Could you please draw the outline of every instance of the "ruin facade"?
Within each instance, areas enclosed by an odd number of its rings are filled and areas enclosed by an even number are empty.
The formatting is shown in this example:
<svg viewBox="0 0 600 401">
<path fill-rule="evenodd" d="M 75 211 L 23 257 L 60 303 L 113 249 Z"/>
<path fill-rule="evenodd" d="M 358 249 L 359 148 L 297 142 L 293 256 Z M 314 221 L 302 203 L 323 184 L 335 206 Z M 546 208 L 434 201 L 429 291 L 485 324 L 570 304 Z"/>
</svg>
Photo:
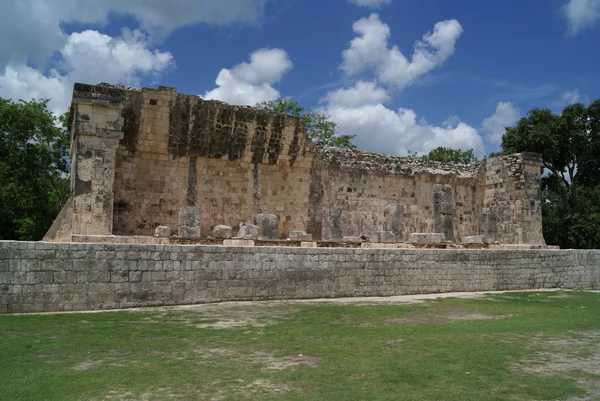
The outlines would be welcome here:
<svg viewBox="0 0 600 401">
<path fill-rule="evenodd" d="M 482 236 L 488 241 L 509 244 L 545 245 L 542 233 L 540 180 L 541 160 L 537 155 L 524 153 L 485 159 L 473 165 L 446 164 L 414 158 L 389 156 L 356 150 L 317 147 L 310 139 L 303 124 L 294 116 L 235 106 L 177 93 L 174 88 L 142 89 L 103 84 L 97 85 L 75 84 L 70 116 L 72 179 L 70 197 L 44 239 L 48 241 L 70 242 L 73 235 L 152 236 L 157 226 L 167 226 L 177 232 L 180 211 L 185 207 L 197 207 L 201 212 L 199 234 L 209 236 L 215 226 L 226 225 L 237 228 L 240 223 L 253 223 L 257 214 L 277 216 L 279 238 L 289 238 L 290 232 L 305 231 L 315 240 L 339 241 L 346 237 L 357 237 L 366 232 L 393 232 L 396 242 L 407 241 L 412 233 L 441 233 L 446 241 L 461 242 L 465 237 Z"/>
</svg>

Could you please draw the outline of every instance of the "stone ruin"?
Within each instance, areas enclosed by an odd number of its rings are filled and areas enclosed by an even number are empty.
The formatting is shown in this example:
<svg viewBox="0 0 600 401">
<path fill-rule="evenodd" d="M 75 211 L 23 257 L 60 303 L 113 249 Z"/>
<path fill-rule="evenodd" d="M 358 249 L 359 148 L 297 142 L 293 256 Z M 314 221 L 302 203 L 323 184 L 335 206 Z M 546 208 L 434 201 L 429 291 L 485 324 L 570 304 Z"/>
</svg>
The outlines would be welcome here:
<svg viewBox="0 0 600 401">
<path fill-rule="evenodd" d="M 527 247 L 543 247 L 540 183 L 541 161 L 538 155 L 525 153 L 490 158 L 471 165 L 456 165 L 405 157 L 397 157 L 341 148 L 319 148 L 310 140 L 302 123 L 296 117 L 202 99 L 197 96 L 180 94 L 168 87 L 138 89 L 107 84 L 89 85 L 76 83 L 74 89 L 70 117 L 72 180 L 70 197 L 45 237 L 44 241 L 132 242 L 158 243 L 186 239 L 190 241 L 216 240 L 231 244 L 253 244 L 255 240 L 271 243 L 301 242 L 306 246 L 359 243 L 390 247 L 405 243 L 422 246 L 502 244 Z"/>
</svg>

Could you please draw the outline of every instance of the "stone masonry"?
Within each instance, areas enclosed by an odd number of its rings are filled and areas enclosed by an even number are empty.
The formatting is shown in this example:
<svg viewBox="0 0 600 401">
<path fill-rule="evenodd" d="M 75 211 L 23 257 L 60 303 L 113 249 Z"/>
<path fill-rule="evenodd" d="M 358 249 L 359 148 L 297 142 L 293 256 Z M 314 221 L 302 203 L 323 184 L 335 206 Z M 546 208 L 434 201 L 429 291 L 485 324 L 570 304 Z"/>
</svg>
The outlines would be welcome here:
<svg viewBox="0 0 600 401">
<path fill-rule="evenodd" d="M 152 236 L 157 226 L 179 227 L 179 212 L 186 206 L 202 210 L 199 232 L 206 238 L 218 224 L 237 228 L 241 222 L 254 222 L 254 216 L 274 215 L 279 223 L 275 235 L 285 240 L 291 231 L 304 231 L 315 240 L 341 241 L 345 237 L 357 237 L 364 232 L 392 231 L 398 242 L 407 241 L 411 233 L 441 233 L 447 241 L 459 243 L 466 237 L 482 235 L 492 243 L 545 245 L 541 227 L 540 158 L 531 154 L 518 154 L 487 159 L 474 165 L 452 165 L 412 158 L 389 156 L 349 149 L 319 148 L 310 140 L 302 123 L 296 117 L 226 104 L 177 93 L 173 88 L 141 89 L 105 84 L 95 85 L 75 84 L 70 121 L 72 173 L 71 196 L 44 240 L 70 242 L 72 235 L 105 235 Z"/>
<path fill-rule="evenodd" d="M 600 289 L 600 251 L 556 250 L 422 250 L 334 248 L 248 247 L 106 244 L 45 243 L 0 241 L 0 313 L 87 310 L 187 304 L 224 301 L 369 296 L 384 296 L 446 292 L 556 288 L 575 289 Z"/>
</svg>

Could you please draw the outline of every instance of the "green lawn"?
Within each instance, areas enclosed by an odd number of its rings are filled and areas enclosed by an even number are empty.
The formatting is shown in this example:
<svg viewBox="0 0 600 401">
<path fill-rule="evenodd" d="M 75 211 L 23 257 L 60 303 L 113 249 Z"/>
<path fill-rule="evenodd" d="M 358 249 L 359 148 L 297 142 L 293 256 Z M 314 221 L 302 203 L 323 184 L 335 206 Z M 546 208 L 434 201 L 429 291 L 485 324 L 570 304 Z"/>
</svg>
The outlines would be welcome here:
<svg viewBox="0 0 600 401">
<path fill-rule="evenodd" d="M 240 400 L 255 399 L 302 400 L 600 400 L 600 292 L 525 292 L 489 295 L 473 299 L 448 298 L 415 304 L 361 304 L 270 302 L 204 305 L 187 309 L 165 308 L 102 313 L 0 316 L 0 400 Z"/>
</svg>

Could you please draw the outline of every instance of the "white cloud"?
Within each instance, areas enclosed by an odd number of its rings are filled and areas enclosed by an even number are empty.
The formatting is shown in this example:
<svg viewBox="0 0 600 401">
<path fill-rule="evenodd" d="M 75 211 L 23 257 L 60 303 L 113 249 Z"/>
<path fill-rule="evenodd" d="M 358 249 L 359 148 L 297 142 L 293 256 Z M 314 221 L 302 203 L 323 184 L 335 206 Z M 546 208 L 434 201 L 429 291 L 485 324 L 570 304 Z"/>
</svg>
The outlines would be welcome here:
<svg viewBox="0 0 600 401">
<path fill-rule="evenodd" d="M 382 103 L 387 102 L 390 98 L 386 91 L 382 88 L 378 88 L 375 83 L 372 82 L 358 81 L 354 87 L 338 89 L 330 92 L 325 96 L 324 100 L 337 105 L 354 107 L 371 104 Z"/>
<path fill-rule="evenodd" d="M 222 69 L 216 79 L 217 88 L 205 93 L 204 98 L 224 101 L 231 104 L 253 106 L 259 102 L 276 99 L 280 94 L 272 85 L 278 82 L 293 66 L 288 54 L 283 49 L 261 49 L 250 54 L 250 63 L 241 63 L 231 69 Z"/>
<path fill-rule="evenodd" d="M 595 24 L 596 20 L 600 18 L 600 0 L 570 0 L 562 7 L 563 14 L 567 21 L 569 27 L 568 31 L 570 35 L 576 35 L 581 31 L 587 28 L 593 28 Z"/>
<path fill-rule="evenodd" d="M 578 90 L 576 89 L 574 90 L 569 90 L 564 92 L 561 97 L 561 102 L 566 105 L 574 104 L 575 103 L 579 102 L 581 96 Z"/>
<path fill-rule="evenodd" d="M 180 27 L 200 23 L 222 25 L 236 22 L 254 24 L 258 22 L 262 16 L 264 7 L 268 0 L 221 0 L 217 1 L 179 0 L 166 1 L 162 0 L 84 0 L 20 0 L 16 1 L 0 1 L 0 37 L 5 38 L 0 43 L 0 70 L 10 63 L 18 64 L 30 61 L 43 62 L 56 51 L 62 48 L 69 38 L 61 28 L 61 23 L 105 24 L 111 13 L 131 16 L 139 22 L 141 28 L 153 35 L 164 35 Z"/>
<path fill-rule="evenodd" d="M 125 31 L 121 37 L 114 38 L 92 30 L 70 34 L 60 52 L 61 58 L 60 64 L 64 72 L 53 69 L 46 73 L 23 64 L 8 65 L 0 77 L 0 96 L 13 99 L 50 98 L 49 108 L 58 114 L 66 111 L 70 101 L 73 83 L 77 81 L 95 83 L 103 81 L 135 85 L 139 85 L 141 77 L 163 73 L 173 65 L 172 53 L 150 49 L 146 37 L 138 31 Z"/>
<path fill-rule="evenodd" d="M 496 145 L 501 145 L 502 137 L 504 135 L 506 127 L 512 126 L 517 122 L 520 117 L 520 113 L 511 102 L 499 102 L 493 115 L 484 119 L 482 126 L 482 130 L 486 135 L 489 142 Z"/>
<path fill-rule="evenodd" d="M 373 96 L 371 102 L 355 102 L 355 96 L 357 87 L 330 92 L 324 99 L 329 101 L 324 110 L 338 125 L 338 132 L 345 134 L 356 134 L 355 142 L 360 149 L 387 154 L 400 155 L 406 155 L 407 151 L 426 153 L 439 146 L 444 146 L 463 149 L 474 149 L 474 153 L 479 157 L 483 156 L 484 152 L 482 140 L 476 129 L 462 122 L 455 117 L 450 118 L 442 127 L 433 126 L 422 120 L 418 120 L 415 112 L 407 108 L 400 108 L 396 111 L 386 108 L 380 101 L 385 98 L 381 96 Z M 369 87 L 371 93 L 383 93 L 372 83 Z M 361 87 L 367 87 L 366 83 L 362 82 Z"/>
<path fill-rule="evenodd" d="M 388 25 L 382 22 L 377 14 L 372 14 L 367 18 L 360 19 L 353 24 L 353 31 L 359 35 L 351 41 L 348 49 L 344 50 L 343 55 L 344 60 L 341 67 L 347 74 L 352 75 L 367 69 L 374 69 L 381 82 L 393 85 L 401 89 L 411 84 L 425 74 L 442 64 L 450 56 L 454 53 L 456 43 L 462 32 L 462 27 L 457 20 L 447 20 L 436 23 L 433 32 L 426 33 L 421 41 L 415 42 L 413 55 L 410 60 L 401 53 L 397 46 L 389 47 L 390 30 Z"/>
<path fill-rule="evenodd" d="M 352 3 L 362 7 L 375 8 L 379 8 L 382 6 L 387 5 L 391 3 L 391 0 L 349 0 L 351 4 Z"/>
</svg>

